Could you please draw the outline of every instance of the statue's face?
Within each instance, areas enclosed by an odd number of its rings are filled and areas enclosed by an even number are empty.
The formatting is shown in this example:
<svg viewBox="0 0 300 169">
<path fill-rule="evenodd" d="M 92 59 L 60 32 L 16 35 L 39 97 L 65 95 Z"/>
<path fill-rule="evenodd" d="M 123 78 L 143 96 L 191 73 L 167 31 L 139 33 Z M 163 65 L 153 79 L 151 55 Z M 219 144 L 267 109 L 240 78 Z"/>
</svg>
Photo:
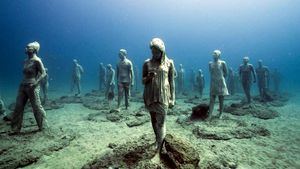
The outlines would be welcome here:
<svg viewBox="0 0 300 169">
<path fill-rule="evenodd" d="M 214 52 L 213 55 L 212 55 L 214 60 L 218 60 L 219 59 L 219 55 L 218 54 Z"/>
<path fill-rule="evenodd" d="M 262 61 L 259 61 L 258 64 L 259 67 L 262 67 Z"/>
<path fill-rule="evenodd" d="M 160 50 L 155 47 L 152 47 L 151 50 L 153 57 L 155 60 L 160 60 L 162 58 L 162 54 L 163 54 Z"/>
<path fill-rule="evenodd" d="M 25 54 L 29 55 L 30 56 L 34 54 L 34 49 L 29 47 L 26 47 L 25 50 Z"/>
<path fill-rule="evenodd" d="M 243 61 L 244 64 L 248 64 L 249 60 L 250 59 L 244 58 Z"/>
<path fill-rule="evenodd" d="M 120 53 L 119 54 L 119 58 L 122 60 L 126 59 L 125 58 L 125 56 Z"/>
</svg>

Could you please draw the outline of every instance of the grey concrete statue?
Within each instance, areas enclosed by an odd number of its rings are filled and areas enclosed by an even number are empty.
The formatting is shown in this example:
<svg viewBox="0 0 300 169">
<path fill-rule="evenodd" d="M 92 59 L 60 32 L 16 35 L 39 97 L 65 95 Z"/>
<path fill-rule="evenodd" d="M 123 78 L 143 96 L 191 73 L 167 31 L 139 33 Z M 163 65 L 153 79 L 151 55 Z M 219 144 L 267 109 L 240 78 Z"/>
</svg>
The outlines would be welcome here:
<svg viewBox="0 0 300 169">
<path fill-rule="evenodd" d="M 77 88 L 77 93 L 74 95 L 79 96 L 80 96 L 81 92 L 81 79 L 82 75 L 84 72 L 83 68 L 82 67 L 78 62 L 75 58 L 73 61 L 74 66 L 73 64 L 72 80 L 71 89 L 71 91 L 72 93 L 75 87 Z"/>
<path fill-rule="evenodd" d="M 111 102 L 114 98 L 114 93 L 115 81 L 114 83 L 115 79 L 115 70 L 113 69 L 111 64 L 109 64 L 107 65 L 106 78 L 106 90 L 105 95 L 108 100 L 109 104 L 110 107 L 111 103 Z"/>
<path fill-rule="evenodd" d="M 189 85 L 190 87 L 189 91 L 193 92 L 194 91 L 195 83 L 195 71 L 192 69 L 190 69 L 189 81 Z"/>
<path fill-rule="evenodd" d="M 120 49 L 119 54 L 120 61 L 119 62 L 117 65 L 116 76 L 117 76 L 118 92 L 118 110 L 120 107 L 122 98 L 125 93 L 125 106 L 127 110 L 129 106 L 130 89 L 134 84 L 134 75 L 132 62 L 128 59 L 127 58 L 127 51 L 124 49 Z"/>
<path fill-rule="evenodd" d="M 185 71 L 182 64 L 180 64 L 179 67 L 179 69 L 177 73 L 177 77 L 175 78 L 177 78 L 178 94 L 182 94 L 184 91 L 184 83 L 185 75 Z"/>
<path fill-rule="evenodd" d="M 244 92 L 246 96 L 247 102 L 249 105 L 251 102 L 251 94 L 250 94 L 252 82 L 252 75 L 253 77 L 253 83 L 256 83 L 256 75 L 252 64 L 249 64 L 249 57 L 244 57 L 243 59 L 243 63 L 239 68 L 239 75 L 242 85 Z"/>
<path fill-rule="evenodd" d="M 166 126 L 165 124 L 168 108 L 173 107 L 175 103 L 175 93 L 174 72 L 175 70 L 173 60 L 169 59 L 166 54 L 164 42 L 160 38 L 155 38 L 150 41 L 150 46 L 152 53 L 152 58 L 146 60 L 143 66 L 143 75 L 142 73 L 144 88 L 144 102 L 146 107 L 150 113 L 151 117 L 152 126 L 156 137 L 156 154 L 152 160 L 155 162 L 159 159 L 159 155 L 163 146 L 164 139 L 166 134 Z"/>
<path fill-rule="evenodd" d="M 5 113 L 6 110 L 5 105 L 0 96 L 0 115 L 5 115 L 3 116 L 7 115 Z"/>
<path fill-rule="evenodd" d="M 220 59 L 221 53 L 221 51 L 217 50 L 216 49 L 213 53 L 213 61 L 209 62 L 209 66 L 210 78 L 211 79 L 210 84 L 210 97 L 209 114 L 209 118 L 207 119 L 211 119 L 214 107 L 215 100 L 218 95 L 219 101 L 219 113 L 218 115 L 219 119 L 222 115 L 224 102 L 224 96 L 229 95 L 225 80 L 227 75 L 227 67 L 226 62 Z"/>
<path fill-rule="evenodd" d="M 32 107 L 32 108 L 38 127 L 40 131 L 44 129 L 47 125 L 46 118 L 46 113 L 43 108 L 40 98 L 39 93 L 40 89 L 40 85 L 39 85 L 41 81 L 46 75 L 45 69 L 41 60 L 37 55 L 40 48 L 39 42 L 32 42 L 27 45 L 26 49 L 26 53 L 28 57 L 24 62 L 23 73 L 23 79 L 19 87 L 18 95 L 16 101 L 16 105 L 14 110 L 11 116 L 11 125 L 13 133 L 19 133 L 22 127 L 23 115 L 24 107 L 29 99 Z"/>
<path fill-rule="evenodd" d="M 270 78 L 269 71 L 268 67 L 264 66 L 263 67 L 262 60 L 259 60 L 258 63 L 258 67 L 256 68 L 257 82 L 259 92 L 261 100 L 264 101 L 265 101 L 265 100 L 267 93 L 267 89 L 269 88 L 269 84 Z"/>
<path fill-rule="evenodd" d="M 99 90 L 102 91 L 105 86 L 106 82 L 106 69 L 104 65 L 102 64 L 104 63 L 100 63 L 99 66 Z"/>
<path fill-rule="evenodd" d="M 205 81 L 203 73 L 201 69 L 199 69 L 198 72 L 197 77 L 196 75 L 196 79 L 197 85 L 196 85 L 198 89 L 200 96 L 201 99 L 203 95 L 203 91 L 205 87 Z"/>
<path fill-rule="evenodd" d="M 235 93 L 235 73 L 233 69 L 234 68 L 229 68 L 229 71 L 227 80 L 227 84 L 229 92 L 230 95 L 234 95 Z"/>
<path fill-rule="evenodd" d="M 46 73 L 45 77 L 41 80 L 40 84 L 41 90 L 43 94 L 42 104 L 43 102 L 43 104 L 47 102 L 48 98 L 48 94 L 49 80 L 48 70 L 49 69 L 45 68 L 45 73 Z"/>
</svg>

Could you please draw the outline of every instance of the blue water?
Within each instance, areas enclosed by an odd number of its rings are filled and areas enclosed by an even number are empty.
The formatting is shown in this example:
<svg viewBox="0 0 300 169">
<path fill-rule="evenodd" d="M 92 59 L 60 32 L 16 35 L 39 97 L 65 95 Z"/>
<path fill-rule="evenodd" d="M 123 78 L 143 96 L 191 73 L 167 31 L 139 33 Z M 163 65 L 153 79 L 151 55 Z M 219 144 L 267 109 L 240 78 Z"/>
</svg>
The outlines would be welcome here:
<svg viewBox="0 0 300 169">
<path fill-rule="evenodd" d="M 37 0 L 0 0 L 0 53 L 1 57 L 0 68 L 0 93 L 5 96 L 6 91 L 16 91 L 22 76 L 22 64 L 25 57 L 24 48 L 27 43 L 36 40 L 42 45 L 39 55 L 48 69 L 51 79 L 51 90 L 57 90 L 63 86 L 67 89 L 70 81 L 72 58 L 77 58 L 86 71 L 83 77 L 83 87 L 87 90 L 97 87 L 97 71 L 99 62 L 115 65 L 118 60 L 118 52 L 120 48 L 128 49 L 129 59 L 141 69 L 143 61 L 150 56 L 149 41 L 154 37 L 160 37 L 165 41 L 167 53 L 175 62 L 177 66 L 181 63 L 185 66 L 186 70 L 202 68 L 206 76 L 206 81 L 209 82 L 207 64 L 212 59 L 211 54 L 214 49 L 220 49 L 222 53 L 222 59 L 226 61 L 228 65 L 236 69 L 242 61 L 242 57 L 246 55 L 250 57 L 250 62 L 257 66 L 257 59 L 262 59 L 266 65 L 272 69 L 277 68 L 284 76 L 283 86 L 285 90 L 299 88 L 300 84 L 299 74 L 300 70 L 299 44 L 300 36 L 300 0 L 269 0 L 255 1 L 233 0 L 218 0 L 200 1 L 192 0 L 186 1 L 130 0 L 53 0 L 49 1 Z"/>
</svg>

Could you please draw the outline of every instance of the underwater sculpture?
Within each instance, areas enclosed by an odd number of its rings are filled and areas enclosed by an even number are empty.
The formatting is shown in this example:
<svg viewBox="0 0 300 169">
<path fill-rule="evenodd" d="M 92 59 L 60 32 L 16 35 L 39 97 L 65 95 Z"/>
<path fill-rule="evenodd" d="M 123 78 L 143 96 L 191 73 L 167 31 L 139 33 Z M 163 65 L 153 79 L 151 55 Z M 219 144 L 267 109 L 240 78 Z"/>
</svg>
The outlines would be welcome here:
<svg viewBox="0 0 300 169">
<path fill-rule="evenodd" d="M 235 93 L 235 73 L 232 67 L 230 68 L 229 69 L 227 81 L 228 90 L 230 95 L 234 95 Z"/>
<path fill-rule="evenodd" d="M 22 125 L 23 118 L 24 108 L 29 98 L 32 108 L 38 127 L 40 131 L 44 129 L 47 125 L 46 117 L 46 113 L 41 103 L 39 94 L 40 88 L 40 82 L 46 75 L 45 69 L 41 60 L 37 55 L 40 48 L 39 42 L 31 42 L 26 47 L 26 53 L 28 57 L 24 62 L 23 75 L 23 79 L 19 87 L 18 95 L 16 101 L 16 105 L 14 110 L 11 116 L 11 125 L 13 133 L 19 133 L 21 129 Z"/>
<path fill-rule="evenodd" d="M 213 110 L 216 97 L 218 96 L 219 100 L 219 113 L 218 117 L 220 118 L 222 114 L 224 105 L 224 96 L 229 95 L 225 79 L 227 75 L 227 67 L 226 62 L 220 59 L 221 51 L 217 50 L 216 49 L 213 53 L 213 61 L 209 62 L 209 70 L 211 79 L 210 84 L 210 95 L 209 114 L 209 119 L 211 118 Z"/>
<path fill-rule="evenodd" d="M 120 107 L 123 96 L 124 93 L 125 95 L 125 106 L 127 110 L 129 106 L 130 89 L 134 84 L 134 75 L 132 62 L 128 59 L 127 58 L 127 51 L 124 49 L 120 49 L 119 54 L 120 61 L 119 62 L 117 65 L 116 76 L 117 76 L 118 92 L 118 110 Z"/>
<path fill-rule="evenodd" d="M 243 59 L 243 63 L 239 68 L 239 75 L 242 85 L 244 92 L 246 96 L 247 102 L 249 105 L 251 102 L 251 97 L 250 93 L 252 81 L 252 76 L 250 75 L 253 75 L 253 83 L 256 83 L 256 75 L 252 64 L 249 64 L 249 57 L 244 57 Z"/>
<path fill-rule="evenodd" d="M 76 96 L 80 96 L 81 92 L 81 77 L 84 72 L 83 68 L 78 62 L 75 58 L 73 61 L 74 67 L 73 66 L 72 78 L 71 91 L 72 93 L 76 85 L 77 90 L 77 94 L 74 95 Z"/>
<path fill-rule="evenodd" d="M 104 65 L 102 64 L 104 63 L 100 63 L 99 66 L 99 89 L 100 91 L 103 90 L 104 86 L 105 88 L 106 80 L 106 69 Z"/>
<path fill-rule="evenodd" d="M 151 117 L 152 126 L 156 137 L 156 154 L 153 160 L 155 161 L 159 159 L 159 155 L 163 145 L 164 140 L 166 133 L 166 129 L 165 122 L 168 109 L 174 106 L 175 102 L 175 89 L 174 74 L 175 70 L 173 60 L 169 59 L 166 54 L 164 42 L 160 38 L 155 38 L 150 41 L 150 46 L 152 54 L 152 58 L 146 60 L 143 66 L 143 70 L 142 79 L 144 86 L 144 102 L 146 107 L 150 113 Z"/>
<path fill-rule="evenodd" d="M 203 73 L 201 69 L 199 69 L 198 72 L 197 77 L 196 75 L 196 79 L 197 85 L 196 85 L 200 95 L 200 97 L 201 99 L 203 95 L 203 91 L 205 86 L 205 81 Z"/>
<path fill-rule="evenodd" d="M 179 65 L 179 70 L 178 70 L 176 78 L 177 78 L 178 94 L 182 94 L 184 91 L 184 85 L 185 71 L 182 64 Z"/>
<path fill-rule="evenodd" d="M 49 80 L 48 70 L 49 69 L 45 68 L 45 73 L 46 73 L 45 77 L 41 80 L 40 85 L 41 90 L 43 94 L 43 98 L 42 100 L 43 104 L 47 102 L 48 98 L 48 94 Z"/>
<path fill-rule="evenodd" d="M 4 102 L 2 100 L 0 96 L 0 115 L 4 115 L 5 116 L 6 115 L 5 112 L 6 111 Z"/>
<path fill-rule="evenodd" d="M 267 67 L 262 64 L 262 60 L 259 60 L 258 63 L 258 67 L 256 68 L 257 82 L 259 92 L 260 96 L 260 99 L 264 102 L 267 95 L 267 90 L 269 87 L 269 79 L 270 81 L 269 71 L 268 67 Z"/>
<path fill-rule="evenodd" d="M 189 89 L 192 91 L 194 91 L 195 85 L 195 71 L 192 69 L 190 69 L 189 82 L 191 84 L 189 84 L 191 88 Z"/>
<path fill-rule="evenodd" d="M 114 99 L 114 91 L 115 81 L 114 83 L 115 75 L 115 70 L 113 69 L 111 64 L 109 64 L 107 65 L 106 78 L 106 90 L 105 95 L 108 100 L 110 106 L 110 102 Z"/>
</svg>

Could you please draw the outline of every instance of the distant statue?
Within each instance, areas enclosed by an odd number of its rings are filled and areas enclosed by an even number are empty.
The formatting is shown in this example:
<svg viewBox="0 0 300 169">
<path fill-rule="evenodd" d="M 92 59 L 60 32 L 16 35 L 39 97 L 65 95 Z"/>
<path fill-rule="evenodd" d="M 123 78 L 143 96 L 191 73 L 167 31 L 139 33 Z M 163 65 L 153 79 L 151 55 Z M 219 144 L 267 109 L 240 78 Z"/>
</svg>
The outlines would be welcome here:
<svg viewBox="0 0 300 169">
<path fill-rule="evenodd" d="M 200 97 L 201 99 L 203 95 L 203 91 L 205 87 L 205 81 L 203 73 L 201 69 L 200 70 L 199 68 L 198 73 L 196 77 L 196 79 L 197 85 L 196 85 L 200 95 Z"/>
<path fill-rule="evenodd" d="M 281 73 L 279 72 L 277 68 L 276 68 L 272 74 L 272 78 L 274 86 L 274 90 L 276 94 L 279 94 L 280 92 L 280 88 L 279 90 L 280 86 L 280 85 L 282 77 Z"/>
<path fill-rule="evenodd" d="M 29 98 L 31 104 L 35 119 L 37 123 L 38 127 L 40 131 L 44 129 L 47 125 L 46 117 L 46 113 L 42 106 L 39 93 L 40 89 L 40 83 L 42 79 L 46 76 L 46 72 L 41 59 L 37 56 L 40 46 L 38 42 L 32 42 L 27 45 L 25 53 L 27 54 L 28 58 L 25 60 L 23 70 L 23 79 L 20 85 L 16 101 L 16 105 L 14 110 L 11 116 L 11 123 L 12 131 L 16 134 L 20 132 L 22 126 L 24 109 Z"/>
<path fill-rule="evenodd" d="M 108 100 L 109 104 L 110 107 L 111 103 L 111 102 L 114 98 L 114 93 L 115 81 L 114 83 L 115 79 L 115 70 L 113 69 L 111 64 L 109 64 L 107 65 L 106 78 L 106 90 L 105 95 Z"/>
<path fill-rule="evenodd" d="M 48 70 L 49 69 L 45 68 L 45 73 L 46 73 L 45 77 L 41 80 L 40 84 L 41 90 L 43 94 L 43 96 L 42 103 L 45 104 L 48 100 L 48 96 L 49 80 Z"/>
<path fill-rule="evenodd" d="M 102 64 L 104 63 L 100 63 L 99 66 L 99 91 L 102 91 L 105 86 L 106 82 L 106 69 L 104 65 Z"/>
<path fill-rule="evenodd" d="M 227 81 L 228 90 L 230 95 L 234 95 L 235 93 L 235 87 L 236 89 L 235 84 L 235 73 L 232 67 L 231 69 L 230 67 L 229 71 Z"/>
<path fill-rule="evenodd" d="M 194 92 L 192 91 L 194 91 L 195 83 L 195 71 L 192 69 L 190 69 L 189 83 L 190 87 L 190 91 Z"/>
<path fill-rule="evenodd" d="M 185 75 L 185 71 L 182 64 L 180 64 L 179 67 L 179 69 L 177 73 L 177 80 L 178 90 L 178 94 L 182 94 L 184 91 L 184 83 Z"/>
<path fill-rule="evenodd" d="M 120 108 L 122 97 L 123 99 L 123 95 L 125 92 L 125 106 L 127 110 L 129 106 L 130 89 L 134 84 L 134 75 L 132 62 L 128 59 L 127 58 L 127 51 L 124 49 L 120 49 L 119 54 L 120 61 L 119 62 L 117 65 L 116 76 L 117 74 L 118 92 L 118 109 Z"/>
<path fill-rule="evenodd" d="M 219 113 L 218 117 L 219 119 L 222 115 L 224 103 L 224 96 L 229 95 L 225 79 L 227 75 L 227 67 L 226 62 L 220 59 L 221 53 L 221 51 L 219 50 L 215 50 L 213 53 L 213 61 L 209 62 L 209 68 L 211 81 L 210 82 L 210 97 L 209 114 L 209 118 L 210 120 L 213 112 L 215 100 L 218 95 L 219 101 Z"/>
<path fill-rule="evenodd" d="M 164 140 L 166 133 L 166 124 L 165 124 L 168 108 L 174 107 L 175 101 L 175 89 L 174 76 L 175 70 L 173 60 L 169 59 L 166 54 L 164 42 L 160 38 L 155 38 L 150 41 L 150 46 L 152 53 L 152 58 L 146 60 L 143 66 L 143 75 L 142 73 L 144 88 L 144 102 L 146 107 L 150 113 L 151 117 L 152 126 L 156 137 L 156 153 L 152 161 L 156 162 L 159 161 L 159 156 L 163 146 Z"/>
<path fill-rule="evenodd" d="M 267 100 L 266 99 L 267 94 L 267 90 L 269 87 L 270 75 L 268 67 L 264 66 L 263 67 L 262 60 L 259 60 L 258 63 L 258 67 L 256 68 L 257 82 L 258 88 L 260 95 L 260 99 L 263 101 Z"/>
<path fill-rule="evenodd" d="M 6 110 L 5 105 L 0 96 L 0 115 L 5 115 L 3 116 L 7 115 L 5 113 Z"/>
<path fill-rule="evenodd" d="M 242 85 L 244 92 L 246 96 L 247 102 L 249 105 L 251 102 L 251 94 L 250 94 L 252 82 L 252 75 L 253 77 L 253 83 L 256 83 L 256 75 L 252 64 L 249 64 L 249 57 L 244 57 L 243 59 L 243 63 L 239 68 L 239 75 Z"/>
<path fill-rule="evenodd" d="M 83 68 L 82 67 L 78 62 L 75 58 L 73 61 L 74 66 L 73 67 L 72 78 L 71 91 L 72 93 L 75 87 L 77 88 L 77 94 L 76 92 L 75 96 L 80 96 L 81 92 L 81 77 L 84 72 Z"/>
<path fill-rule="evenodd" d="M 234 91 L 235 93 L 239 93 L 243 92 L 243 91 L 240 78 L 239 75 L 239 73 L 235 71 L 234 72 L 234 88 L 235 86 Z"/>
</svg>

